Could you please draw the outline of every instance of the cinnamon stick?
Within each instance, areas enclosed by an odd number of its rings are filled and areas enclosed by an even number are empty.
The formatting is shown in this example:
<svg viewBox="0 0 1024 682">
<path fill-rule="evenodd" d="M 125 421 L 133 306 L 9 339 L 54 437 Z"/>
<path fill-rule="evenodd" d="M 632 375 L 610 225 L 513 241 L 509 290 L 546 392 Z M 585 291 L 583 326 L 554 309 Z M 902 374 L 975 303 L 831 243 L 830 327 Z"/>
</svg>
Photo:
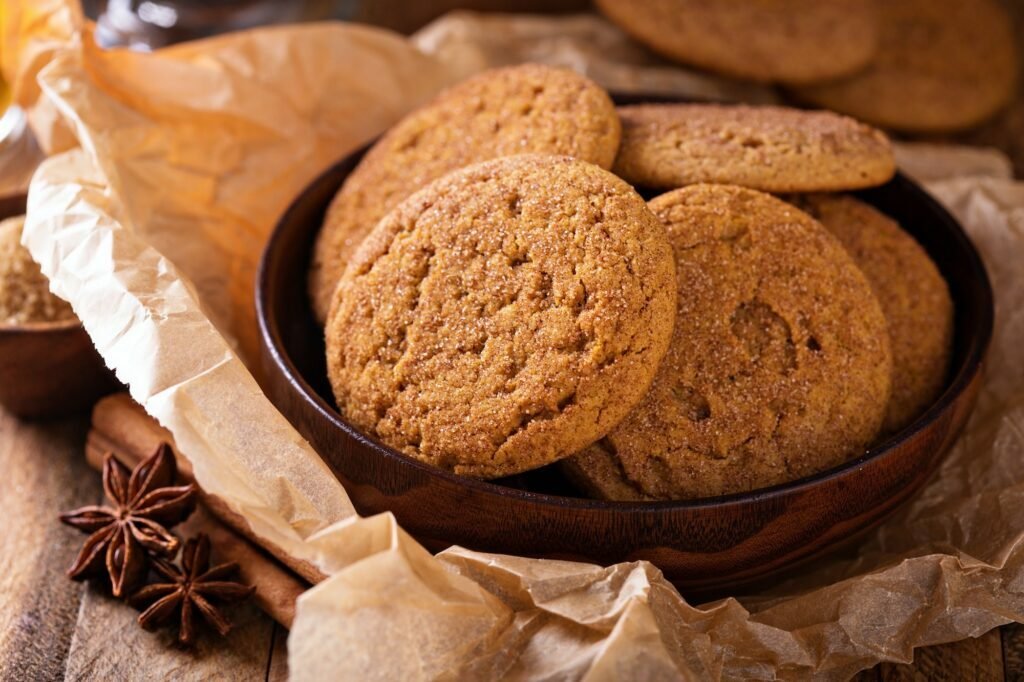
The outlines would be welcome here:
<svg viewBox="0 0 1024 682">
<path fill-rule="evenodd" d="M 201 503 L 194 514 L 180 527 L 185 534 L 206 533 L 216 549 L 219 561 L 238 562 L 240 579 L 255 586 L 254 603 L 282 626 L 290 627 L 294 617 L 295 600 L 310 585 L 253 541 L 254 535 L 246 522 L 215 497 L 200 491 Z M 126 394 L 115 394 L 100 401 L 95 407 L 85 449 L 86 459 L 93 468 L 101 471 L 104 454 L 109 451 L 121 462 L 131 468 L 153 451 L 160 441 L 173 442 L 171 435 L 151 418 Z M 192 481 L 192 470 L 187 460 L 175 452 L 181 479 Z M 303 562 L 293 562 L 303 567 L 303 573 L 312 576 L 311 583 L 323 578 L 320 574 Z"/>
</svg>

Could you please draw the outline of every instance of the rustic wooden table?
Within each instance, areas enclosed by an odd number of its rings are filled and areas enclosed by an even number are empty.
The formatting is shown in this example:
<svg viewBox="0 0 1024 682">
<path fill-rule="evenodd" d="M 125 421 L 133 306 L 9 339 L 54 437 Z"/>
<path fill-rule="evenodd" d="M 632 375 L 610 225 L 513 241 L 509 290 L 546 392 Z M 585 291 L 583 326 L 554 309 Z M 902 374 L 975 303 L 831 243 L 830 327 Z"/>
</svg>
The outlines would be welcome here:
<svg viewBox="0 0 1024 682">
<path fill-rule="evenodd" d="M 56 521 L 58 512 L 102 500 L 101 476 L 87 465 L 83 452 L 88 425 L 88 417 L 25 423 L 0 410 L 0 488 L 0 501 L 3 505 L 0 535 L 0 680 L 227 680 L 286 680 L 286 631 L 249 603 L 231 611 L 234 629 L 224 641 L 205 635 L 192 652 L 177 648 L 170 632 L 151 633 L 141 630 L 135 622 L 137 612 L 93 587 L 68 580 L 64 575 L 85 537 Z"/>
<path fill-rule="evenodd" d="M 85 537 L 57 522 L 57 513 L 102 499 L 100 476 L 87 465 L 83 455 L 88 417 L 25 423 L 0 410 L 0 500 L 3 504 L 0 537 L 0 680 L 125 680 L 148 679 L 207 680 L 286 679 L 286 631 L 250 604 L 231 611 L 236 629 L 223 641 L 207 633 L 192 652 L 177 648 L 169 632 L 147 633 L 135 625 L 136 611 L 91 586 L 70 581 L 63 575 Z M 1024 626 L 1010 625 L 972 640 L 918 650 L 913 665 L 882 665 L 859 676 L 857 680 L 1024 680 Z"/>
</svg>

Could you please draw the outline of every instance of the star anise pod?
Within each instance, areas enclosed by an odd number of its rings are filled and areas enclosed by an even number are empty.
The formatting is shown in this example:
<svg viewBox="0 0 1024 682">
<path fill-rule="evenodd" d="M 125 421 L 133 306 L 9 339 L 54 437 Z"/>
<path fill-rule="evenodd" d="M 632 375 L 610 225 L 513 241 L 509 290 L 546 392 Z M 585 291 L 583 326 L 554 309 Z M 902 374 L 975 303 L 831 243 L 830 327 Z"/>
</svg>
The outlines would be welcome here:
<svg viewBox="0 0 1024 682">
<path fill-rule="evenodd" d="M 113 506 L 90 505 L 61 515 L 60 521 L 90 534 L 68 573 L 71 578 L 79 580 L 106 572 L 109 576 L 113 595 L 117 597 L 130 593 L 146 577 L 147 554 L 173 556 L 181 543 L 168 529 L 184 520 L 194 510 L 196 499 L 195 485 L 173 486 L 177 472 L 174 456 L 168 443 L 161 443 L 153 454 L 130 472 L 110 452 L 104 457 L 103 482 L 105 494 Z"/>
<path fill-rule="evenodd" d="M 246 599 L 255 591 L 255 587 L 225 579 L 238 570 L 238 563 L 225 563 L 209 568 L 210 556 L 210 541 L 204 533 L 189 539 L 182 551 L 181 568 L 160 558 L 154 559 L 152 569 L 168 581 L 149 584 L 131 596 L 130 603 L 138 607 L 149 605 L 137 619 L 144 629 L 153 630 L 177 615 L 179 622 L 178 640 L 185 645 L 191 645 L 195 640 L 197 612 L 222 636 L 227 635 L 232 625 L 215 604 L 234 602 Z"/>
</svg>

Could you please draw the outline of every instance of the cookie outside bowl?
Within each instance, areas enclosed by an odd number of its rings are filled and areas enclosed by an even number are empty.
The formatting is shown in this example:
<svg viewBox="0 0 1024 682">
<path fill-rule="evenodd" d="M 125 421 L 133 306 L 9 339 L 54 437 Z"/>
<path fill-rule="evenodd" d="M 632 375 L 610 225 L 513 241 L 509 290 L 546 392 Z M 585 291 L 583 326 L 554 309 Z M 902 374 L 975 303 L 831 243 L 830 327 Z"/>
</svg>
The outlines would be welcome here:
<svg viewBox="0 0 1024 682">
<path fill-rule="evenodd" d="M 609 502 L 571 497 L 571 486 L 547 468 L 526 476 L 534 490 L 511 487 L 523 480 L 487 482 L 462 478 L 417 461 L 379 443 L 350 426 L 334 408 L 324 366 L 323 336 L 315 323 L 304 285 L 314 239 L 330 200 L 362 154 L 357 151 L 314 180 L 283 215 L 267 245 L 258 275 L 256 299 L 267 392 L 272 401 L 319 453 L 342 482 L 361 515 L 392 511 L 402 526 L 432 551 L 456 544 L 476 550 L 608 564 L 623 561 L 649 559 L 687 595 L 706 594 L 756 581 L 834 548 L 853 534 L 873 527 L 925 484 L 967 420 L 981 383 L 982 364 L 992 329 L 992 294 L 985 271 L 974 248 L 955 220 L 918 186 L 900 174 L 884 186 L 855 194 L 899 221 L 921 242 L 948 281 L 957 312 L 950 374 L 942 394 L 921 416 L 862 456 L 827 471 L 789 483 L 745 493 L 681 502 Z"/>
<path fill-rule="evenodd" d="M 90 338 L 76 317 L 60 321 L 11 324 L 0 323 L 0 407 L 22 418 L 56 417 L 86 411 L 101 397 L 116 390 L 120 385 L 98 354 Z M 0 221 L 24 214 L 26 202 L 25 195 L 0 197 Z"/>
</svg>

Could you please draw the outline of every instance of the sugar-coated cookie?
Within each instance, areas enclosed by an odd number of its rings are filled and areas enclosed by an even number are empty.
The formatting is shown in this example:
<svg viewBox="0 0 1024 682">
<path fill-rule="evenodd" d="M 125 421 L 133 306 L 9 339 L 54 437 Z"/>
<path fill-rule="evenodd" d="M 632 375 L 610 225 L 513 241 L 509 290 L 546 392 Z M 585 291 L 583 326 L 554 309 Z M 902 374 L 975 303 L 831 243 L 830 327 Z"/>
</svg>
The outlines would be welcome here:
<svg viewBox="0 0 1024 682">
<path fill-rule="evenodd" d="M 886 320 L 866 278 L 836 238 L 809 215 L 772 196 L 744 188 L 722 185 L 695 185 L 658 196 L 648 204 L 667 227 L 676 257 L 678 296 L 677 318 L 672 343 L 645 398 L 589 455 L 601 463 L 602 453 L 616 457 L 628 487 L 602 484 L 605 495 L 627 494 L 630 499 L 689 499 L 746 491 L 788 481 L 827 469 L 863 452 L 880 430 L 889 397 L 892 363 Z M 587 457 L 568 465 L 586 475 Z M 605 459 L 599 478 L 611 471 Z"/>
<path fill-rule="evenodd" d="M 315 315 L 322 324 L 326 318 L 331 295 L 353 252 L 382 217 L 399 202 L 435 179 L 469 164 L 513 154 L 544 153 L 572 156 L 610 169 L 620 139 L 620 125 L 611 100 L 599 86 L 571 70 L 535 64 L 528 64 L 486 71 L 441 93 L 434 101 L 404 118 L 378 141 L 349 176 L 332 203 L 315 246 L 309 285 Z"/>
<path fill-rule="evenodd" d="M 341 413 L 355 426 L 413 457 L 462 475 L 489 478 L 525 471 L 568 456 L 604 436 L 643 397 L 669 344 L 676 305 L 674 260 L 664 227 L 630 185 L 595 165 L 566 157 L 523 155 L 492 160 L 454 172 L 408 198 L 384 218 L 358 249 L 335 293 L 326 331 L 328 373 Z"/>
<path fill-rule="evenodd" d="M 890 142 L 883 133 L 854 119 L 827 111 L 808 111 L 774 106 L 731 106 L 700 104 L 651 104 L 621 107 L 622 140 L 613 171 L 631 183 L 648 187 L 670 189 L 702 182 L 734 184 L 769 192 L 828 191 L 863 188 L 886 183 L 896 171 Z"/>
<path fill-rule="evenodd" d="M 887 319 L 893 358 L 892 391 L 883 428 L 886 432 L 895 432 L 908 424 L 933 402 L 944 386 L 952 349 L 953 305 L 946 282 L 923 248 L 893 220 L 862 201 L 848 195 L 807 195 L 795 199 L 796 205 L 816 218 L 840 241 L 868 279 Z"/>
</svg>

